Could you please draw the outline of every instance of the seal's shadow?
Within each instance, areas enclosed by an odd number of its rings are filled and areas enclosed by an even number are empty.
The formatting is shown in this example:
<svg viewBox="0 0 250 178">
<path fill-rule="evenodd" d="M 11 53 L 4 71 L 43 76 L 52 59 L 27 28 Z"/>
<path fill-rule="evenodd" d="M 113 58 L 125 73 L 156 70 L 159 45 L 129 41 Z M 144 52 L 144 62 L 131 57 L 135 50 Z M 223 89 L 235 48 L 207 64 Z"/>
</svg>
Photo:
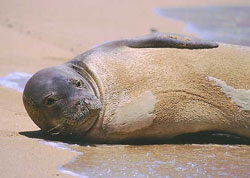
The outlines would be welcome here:
<svg viewBox="0 0 250 178">
<path fill-rule="evenodd" d="M 83 142 L 79 137 L 67 136 L 52 136 L 41 130 L 38 130 L 34 131 L 29 131 L 19 132 L 19 134 L 27 137 L 32 138 L 42 139 L 48 141 L 58 141 L 68 143 L 83 143 Z"/>
<path fill-rule="evenodd" d="M 230 134 L 226 133 L 210 132 L 200 132 L 198 133 L 184 134 L 171 139 L 165 140 L 153 140 L 155 141 L 149 140 L 151 141 L 145 140 L 135 140 L 128 142 L 124 142 L 123 144 L 141 145 L 158 144 L 219 144 L 223 145 L 227 144 L 232 145 L 250 145 L 250 139 L 248 138 Z M 73 136 L 61 137 L 63 136 L 51 136 L 44 132 L 40 130 L 36 130 L 38 131 L 33 131 L 19 132 L 19 134 L 23 135 L 30 138 L 36 138 L 45 140 L 50 141 L 58 141 L 68 143 L 76 143 L 80 145 L 90 144 L 85 142 L 81 138 Z"/>
</svg>

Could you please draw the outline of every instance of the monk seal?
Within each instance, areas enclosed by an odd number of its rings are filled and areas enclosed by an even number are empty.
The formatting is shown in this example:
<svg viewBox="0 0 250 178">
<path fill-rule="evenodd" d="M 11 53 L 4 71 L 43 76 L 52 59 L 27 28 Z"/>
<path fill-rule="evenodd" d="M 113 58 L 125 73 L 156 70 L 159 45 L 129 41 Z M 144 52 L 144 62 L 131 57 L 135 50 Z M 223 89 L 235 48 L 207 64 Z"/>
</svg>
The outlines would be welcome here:
<svg viewBox="0 0 250 178">
<path fill-rule="evenodd" d="M 83 141 L 99 143 L 113 143 L 128 142 L 134 140 L 164 140 L 181 134 L 205 131 L 221 131 L 250 137 L 250 48 L 201 40 L 174 34 L 162 33 L 154 33 L 136 38 L 108 42 L 91 49 L 69 61 L 61 65 L 43 69 L 35 74 L 26 84 L 23 95 L 24 106 L 32 120 L 43 130 L 53 135 L 73 135 L 80 137 Z"/>
</svg>

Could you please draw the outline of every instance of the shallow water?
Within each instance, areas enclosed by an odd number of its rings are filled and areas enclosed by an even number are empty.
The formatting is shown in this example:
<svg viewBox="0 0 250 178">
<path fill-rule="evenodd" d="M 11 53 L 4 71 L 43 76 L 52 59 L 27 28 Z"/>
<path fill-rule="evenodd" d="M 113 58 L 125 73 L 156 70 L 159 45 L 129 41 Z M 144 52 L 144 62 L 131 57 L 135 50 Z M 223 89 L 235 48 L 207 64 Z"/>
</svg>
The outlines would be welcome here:
<svg viewBox="0 0 250 178">
<path fill-rule="evenodd" d="M 165 18 L 171 18 L 177 20 L 182 21 L 186 23 L 186 31 L 193 32 L 197 34 L 202 38 L 222 42 L 241 45 L 250 46 L 250 20 L 249 22 L 250 16 L 250 6 L 204 6 L 206 7 L 184 8 L 186 7 L 180 8 L 179 7 L 173 8 L 158 8 L 154 11 L 159 15 Z"/>
<path fill-rule="evenodd" d="M 120 145 L 106 145 L 84 146 L 71 146 L 72 149 L 82 153 L 81 155 L 77 157 L 74 161 L 60 167 L 62 172 L 71 174 L 80 177 L 96 177 L 94 178 L 103 177 L 119 177 L 123 178 L 132 177 L 250 177 L 250 146 L 243 146 L 215 145 L 210 144 L 206 145 L 169 145 L 165 144 L 163 145 L 146 145 L 142 146 Z"/>
</svg>

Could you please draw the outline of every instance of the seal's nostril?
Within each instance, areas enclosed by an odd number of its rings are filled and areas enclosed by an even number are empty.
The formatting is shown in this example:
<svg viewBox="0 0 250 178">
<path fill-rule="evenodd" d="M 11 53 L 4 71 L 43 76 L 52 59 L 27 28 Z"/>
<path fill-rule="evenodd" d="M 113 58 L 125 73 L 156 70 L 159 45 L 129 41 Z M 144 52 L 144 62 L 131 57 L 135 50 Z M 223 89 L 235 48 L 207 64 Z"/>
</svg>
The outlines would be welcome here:
<svg viewBox="0 0 250 178">
<path fill-rule="evenodd" d="M 78 101 L 74 104 L 79 107 L 80 106 L 82 105 L 82 102 L 80 101 Z"/>
<path fill-rule="evenodd" d="M 90 100 L 86 99 L 83 101 L 87 104 L 90 104 L 92 102 Z"/>
</svg>

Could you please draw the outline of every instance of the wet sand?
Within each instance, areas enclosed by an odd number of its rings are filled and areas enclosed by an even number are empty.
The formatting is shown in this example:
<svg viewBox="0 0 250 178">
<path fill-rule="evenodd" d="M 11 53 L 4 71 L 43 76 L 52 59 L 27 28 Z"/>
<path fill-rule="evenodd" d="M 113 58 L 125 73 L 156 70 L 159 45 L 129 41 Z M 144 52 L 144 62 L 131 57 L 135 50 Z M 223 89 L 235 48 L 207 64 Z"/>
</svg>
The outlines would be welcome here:
<svg viewBox="0 0 250 178">
<path fill-rule="evenodd" d="M 241 0 L 219 1 L 214 0 L 210 1 L 205 0 L 199 1 L 169 1 L 163 2 L 159 0 L 141 1 L 88 1 L 77 0 L 73 2 L 63 0 L 49 1 L 47 0 L 36 2 L 29 0 L 17 1 L 19 0 L 1 0 L 0 5 L 0 78 L 14 72 L 23 72 L 32 74 L 41 69 L 48 66 L 60 64 L 66 61 L 99 43 L 106 41 L 130 37 L 148 33 L 153 28 L 163 32 L 171 32 L 192 35 L 196 34 L 182 31 L 186 24 L 170 19 L 165 19 L 152 12 L 156 7 L 188 6 L 213 5 L 228 4 L 239 5 L 250 4 L 249 2 Z M 73 159 L 77 154 L 72 152 L 51 147 L 40 142 L 41 138 L 30 138 L 19 132 L 29 132 L 32 136 L 32 132 L 39 129 L 29 118 L 23 107 L 22 100 L 22 94 L 14 90 L 0 87 L 0 155 L 1 159 L 0 166 L 0 177 L 49 177 L 72 177 L 68 175 L 60 173 L 57 168 L 59 165 L 63 165 L 70 170 L 76 171 L 74 164 L 65 164 Z M 89 153 L 90 157 L 95 155 L 96 151 L 96 147 L 82 147 L 83 152 Z M 145 153 L 146 147 L 133 147 L 139 155 L 134 160 L 141 159 L 140 153 Z M 81 164 L 95 167 L 98 164 L 94 162 L 90 163 L 84 156 Z M 245 152 L 249 153 L 249 146 L 242 148 L 243 154 L 239 153 L 242 157 L 248 160 L 247 164 L 249 165 L 249 157 L 245 157 Z M 92 175 L 97 169 L 93 168 L 90 176 L 95 177 L 98 175 Z M 100 147 L 103 156 L 107 148 Z M 118 152 L 116 156 L 120 156 L 118 155 L 120 147 L 114 147 L 113 149 Z M 241 169 L 245 170 L 244 163 L 238 173 L 240 173 Z M 178 155 L 188 154 L 180 151 Z M 107 155 L 101 159 L 109 158 L 111 156 Z M 154 146 L 148 146 L 154 150 Z M 167 146 L 160 148 L 155 148 L 160 150 Z M 83 167 L 84 170 L 89 167 Z"/>
</svg>

